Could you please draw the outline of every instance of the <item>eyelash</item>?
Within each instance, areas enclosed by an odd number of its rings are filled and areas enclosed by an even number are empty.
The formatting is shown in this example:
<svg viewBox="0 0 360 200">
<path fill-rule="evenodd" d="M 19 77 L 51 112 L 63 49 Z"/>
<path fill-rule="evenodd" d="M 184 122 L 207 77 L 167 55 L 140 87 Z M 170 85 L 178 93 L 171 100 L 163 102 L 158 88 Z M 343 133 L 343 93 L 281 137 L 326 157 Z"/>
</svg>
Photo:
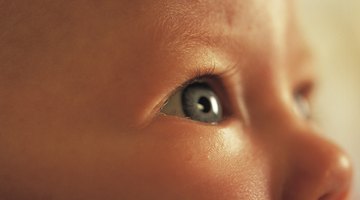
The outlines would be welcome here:
<svg viewBox="0 0 360 200">
<path fill-rule="evenodd" d="M 212 66 L 208 67 L 200 67 L 195 69 L 191 76 L 192 78 L 188 81 L 181 85 L 184 87 L 192 83 L 202 79 L 205 78 L 215 78 L 222 82 L 224 82 L 224 80 L 228 80 L 228 79 L 233 77 L 239 72 L 240 68 L 238 67 L 238 63 L 235 63 L 235 64 L 227 66 L 223 71 L 217 72 L 216 71 L 217 67 L 218 68 L 214 63 Z"/>
</svg>

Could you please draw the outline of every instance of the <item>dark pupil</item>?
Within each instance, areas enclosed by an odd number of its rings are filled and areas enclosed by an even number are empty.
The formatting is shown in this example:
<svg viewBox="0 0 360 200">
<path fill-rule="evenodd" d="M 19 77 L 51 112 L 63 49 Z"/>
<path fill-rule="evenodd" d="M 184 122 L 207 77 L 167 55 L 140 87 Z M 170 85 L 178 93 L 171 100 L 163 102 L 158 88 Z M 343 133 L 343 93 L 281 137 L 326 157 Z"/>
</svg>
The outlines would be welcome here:
<svg viewBox="0 0 360 200">
<path fill-rule="evenodd" d="M 204 97 L 200 97 L 198 101 L 198 106 L 199 110 L 200 110 L 205 113 L 209 113 L 207 112 L 211 111 L 211 103 L 208 98 Z"/>
</svg>

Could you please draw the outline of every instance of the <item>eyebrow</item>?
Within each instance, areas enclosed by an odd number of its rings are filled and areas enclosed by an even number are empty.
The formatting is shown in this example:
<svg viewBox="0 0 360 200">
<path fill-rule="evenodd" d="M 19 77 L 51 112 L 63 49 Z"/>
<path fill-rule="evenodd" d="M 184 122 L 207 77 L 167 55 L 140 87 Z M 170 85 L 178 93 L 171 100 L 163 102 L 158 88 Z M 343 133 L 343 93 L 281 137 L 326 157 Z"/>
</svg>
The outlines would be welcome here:
<svg viewBox="0 0 360 200">
<path fill-rule="evenodd" d="M 158 18 L 154 21 L 148 25 L 151 33 L 152 40 L 156 43 L 168 48 L 176 47 L 177 49 L 181 49 L 185 50 L 192 47 L 200 45 L 207 47 L 216 47 L 224 45 L 230 46 L 234 41 L 230 42 L 230 40 L 221 32 L 216 32 L 212 31 L 212 29 L 208 27 L 207 23 L 211 23 L 208 21 L 206 19 L 204 24 L 200 16 L 188 16 L 180 14 L 179 15 L 172 13 L 167 13 L 165 14 L 160 14 Z"/>
<path fill-rule="evenodd" d="M 207 27 L 195 20 L 190 18 L 184 23 L 179 21 L 175 15 L 175 17 L 170 14 L 167 14 L 156 20 L 154 24 L 153 35 L 153 40 L 173 50 L 176 49 L 186 51 L 186 50 L 200 45 L 206 47 L 214 48 L 225 47 L 239 53 L 244 47 L 248 48 L 252 44 L 249 44 L 241 38 L 237 38 L 226 35 L 225 31 L 223 32 L 214 32 L 206 29 Z M 291 52 L 288 56 L 291 56 L 301 63 L 311 60 L 312 56 L 312 52 L 307 45 L 307 42 L 304 42 L 304 38 L 299 35 L 299 30 L 295 28 L 295 30 L 288 32 L 287 39 L 284 38 L 284 42 L 288 43 L 290 39 L 291 45 L 286 44 L 288 51 L 290 48 Z M 291 26 L 287 27 L 291 29 Z"/>
<path fill-rule="evenodd" d="M 215 46 L 217 42 L 214 37 L 210 37 L 209 32 L 202 30 L 197 29 L 199 28 L 194 28 L 192 25 L 188 24 L 167 25 L 169 22 L 163 21 L 154 26 L 156 27 L 154 32 L 153 39 L 154 40 L 168 47 L 187 48 L 197 45 L 211 46 Z"/>
</svg>

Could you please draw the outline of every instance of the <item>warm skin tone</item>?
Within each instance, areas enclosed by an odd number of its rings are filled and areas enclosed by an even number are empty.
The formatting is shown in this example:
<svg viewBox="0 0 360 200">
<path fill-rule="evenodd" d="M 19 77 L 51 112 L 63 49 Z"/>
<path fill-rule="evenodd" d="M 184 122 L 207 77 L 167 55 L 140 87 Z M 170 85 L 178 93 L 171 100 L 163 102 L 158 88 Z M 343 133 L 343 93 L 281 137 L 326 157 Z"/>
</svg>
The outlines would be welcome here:
<svg viewBox="0 0 360 200">
<path fill-rule="evenodd" d="M 95 1 L 91 2 L 73 1 L 0 1 L 0 199 L 227 199 L 258 199 L 325 200 L 345 198 L 349 190 L 351 169 L 348 159 L 339 148 L 321 137 L 314 127 L 314 123 L 295 108 L 294 93 L 308 98 L 313 84 L 312 69 L 306 65 L 307 53 L 295 26 L 289 7 L 283 0 L 173 1 Z M 175 116 L 161 114 L 161 109 L 168 97 L 181 85 L 199 75 L 212 71 L 209 81 L 221 88 L 218 93 L 225 110 L 224 119 L 217 124 L 209 124 Z"/>
</svg>

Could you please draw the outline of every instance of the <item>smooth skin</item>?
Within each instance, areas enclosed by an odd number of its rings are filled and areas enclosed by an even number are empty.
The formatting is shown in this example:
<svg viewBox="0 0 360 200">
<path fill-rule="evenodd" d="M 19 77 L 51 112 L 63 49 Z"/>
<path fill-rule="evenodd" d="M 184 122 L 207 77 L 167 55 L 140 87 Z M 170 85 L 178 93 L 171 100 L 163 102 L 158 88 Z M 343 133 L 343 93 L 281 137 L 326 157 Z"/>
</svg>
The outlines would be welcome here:
<svg viewBox="0 0 360 200">
<path fill-rule="evenodd" d="M 337 146 L 322 138 L 313 121 L 297 105 L 293 95 L 298 93 L 309 99 L 314 82 L 313 73 L 308 61 L 309 54 L 295 24 L 290 1 L 278 0 L 161 0 L 85 1 L 1 0 L 0 8 L 0 199 L 10 200 L 31 199 L 137 199 L 179 199 L 183 200 L 220 199 L 232 200 L 247 199 L 329 200 L 346 199 L 349 193 L 352 172 L 349 159 Z M 215 79 L 209 80 L 219 87 L 218 94 L 225 109 L 224 119 L 216 124 L 203 123 L 186 118 L 164 114 L 161 108 L 177 88 L 197 76 L 210 73 Z"/>
</svg>

